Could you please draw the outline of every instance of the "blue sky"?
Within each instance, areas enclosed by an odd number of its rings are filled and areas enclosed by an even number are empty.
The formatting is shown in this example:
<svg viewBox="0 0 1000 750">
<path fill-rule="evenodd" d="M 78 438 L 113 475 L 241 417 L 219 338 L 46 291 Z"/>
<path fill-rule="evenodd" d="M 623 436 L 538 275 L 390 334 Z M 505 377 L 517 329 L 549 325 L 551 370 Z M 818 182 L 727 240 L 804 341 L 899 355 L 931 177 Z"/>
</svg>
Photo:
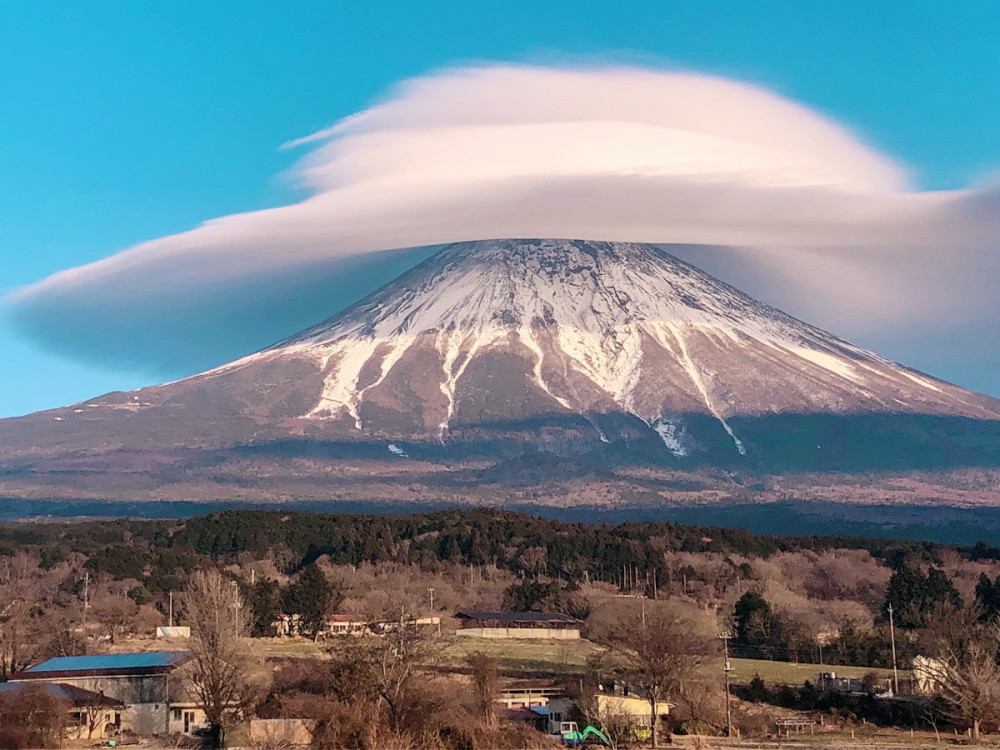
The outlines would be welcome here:
<svg viewBox="0 0 1000 750">
<path fill-rule="evenodd" d="M 286 172 L 298 155 L 278 149 L 281 143 L 312 133 L 372 103 L 397 81 L 450 65 L 486 60 L 542 63 L 602 59 L 688 68 L 759 83 L 847 124 L 868 143 L 911 168 L 915 184 L 924 189 L 954 189 L 985 179 L 1000 166 L 1000 5 L 988 2 L 774 3 L 556 2 L 354 4 L 322 2 L 69 3 L 34 1 L 0 3 L 0 244 L 0 292 L 6 293 L 58 271 L 108 256 L 144 240 L 182 231 L 216 216 L 286 204 L 302 197 Z M 86 366 L 45 350 L 0 322 L 0 415 L 21 414 L 159 380 L 163 374 Z M 1000 395 L 1000 379 L 972 357 L 943 375 L 959 383 Z"/>
</svg>

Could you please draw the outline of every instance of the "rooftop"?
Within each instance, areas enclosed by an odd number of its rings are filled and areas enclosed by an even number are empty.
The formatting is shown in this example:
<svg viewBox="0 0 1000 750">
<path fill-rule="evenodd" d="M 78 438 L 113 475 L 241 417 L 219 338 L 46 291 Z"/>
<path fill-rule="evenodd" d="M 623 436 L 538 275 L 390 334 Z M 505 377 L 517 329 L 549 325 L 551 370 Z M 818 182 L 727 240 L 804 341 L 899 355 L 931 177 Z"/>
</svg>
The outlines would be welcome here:
<svg viewBox="0 0 1000 750">
<path fill-rule="evenodd" d="M 46 679 L 60 677 L 106 675 L 127 675 L 157 673 L 172 671 L 191 656 L 191 651 L 152 651 L 146 652 L 64 657 L 56 657 L 29 668 L 13 676 L 13 680 Z"/>
<path fill-rule="evenodd" d="M 65 701 L 76 707 L 89 706 L 122 707 L 125 705 L 122 701 L 91 691 L 67 684 L 43 682 L 36 685 L 29 685 L 22 682 L 0 683 L 0 699 L 18 696 L 32 689 L 40 689 L 58 700 Z"/>
<path fill-rule="evenodd" d="M 490 621 L 508 623 L 559 624 L 574 624 L 580 621 L 561 613 L 525 612 L 490 612 L 464 611 L 456 613 L 456 618 L 483 621 Z"/>
</svg>

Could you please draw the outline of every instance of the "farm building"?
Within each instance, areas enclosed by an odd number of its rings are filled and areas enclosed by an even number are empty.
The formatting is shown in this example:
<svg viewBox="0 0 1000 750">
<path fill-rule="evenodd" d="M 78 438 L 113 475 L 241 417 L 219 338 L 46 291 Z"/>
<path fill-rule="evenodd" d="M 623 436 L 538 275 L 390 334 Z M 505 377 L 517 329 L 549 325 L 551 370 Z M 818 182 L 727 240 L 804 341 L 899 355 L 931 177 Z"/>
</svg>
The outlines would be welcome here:
<svg viewBox="0 0 1000 750">
<path fill-rule="evenodd" d="M 919 694 L 928 695 L 938 693 L 949 674 L 949 668 L 943 661 L 919 655 L 913 659 L 912 664 L 914 687 Z"/>
<path fill-rule="evenodd" d="M 331 614 L 326 619 L 326 632 L 331 635 L 366 635 L 369 631 L 369 623 L 365 620 L 358 619 L 349 615 L 341 614 Z"/>
<path fill-rule="evenodd" d="M 652 714 L 649 699 L 639 692 L 631 690 L 626 686 L 616 684 L 603 687 L 594 694 L 589 710 L 594 718 L 604 725 L 628 725 L 634 728 L 637 738 L 644 739 L 648 737 Z M 556 731 L 560 722 L 568 720 L 572 714 L 574 701 L 566 697 L 555 697 L 549 700 L 548 708 L 551 731 Z M 672 704 L 668 702 L 657 703 L 656 717 L 661 721 L 668 718 Z"/>
<path fill-rule="evenodd" d="M 427 616 L 421 617 L 407 616 L 403 619 L 360 620 L 348 615 L 335 614 L 327 617 L 327 635 L 374 635 L 379 636 L 398 631 L 401 625 L 407 628 L 418 627 L 422 628 L 435 627 L 440 629 L 440 616 Z"/>
<path fill-rule="evenodd" d="M 126 707 L 123 701 L 67 684 L 47 682 L 35 684 L 28 682 L 0 682 L 0 704 L 10 700 L 37 705 L 43 701 L 50 700 L 66 708 L 65 737 L 72 740 L 93 739 L 103 739 L 117 736 L 122 728 L 122 714 Z"/>
<path fill-rule="evenodd" d="M 458 612 L 455 616 L 461 623 L 457 635 L 503 639 L 543 639 L 574 640 L 580 638 L 580 621 L 560 613 L 522 612 Z"/>
<path fill-rule="evenodd" d="M 401 623 L 399 619 L 372 620 L 362 619 L 346 614 L 331 614 L 326 617 L 320 637 L 349 635 L 362 636 L 380 636 L 397 630 Z M 300 614 L 280 614 L 272 624 L 272 629 L 277 637 L 294 637 L 302 634 L 304 624 Z M 440 616 L 413 617 L 408 615 L 402 622 L 407 627 L 435 627 L 440 629 Z"/>
<path fill-rule="evenodd" d="M 529 708 L 539 706 L 547 706 L 552 698 L 565 696 L 565 687 L 548 681 L 528 680 L 518 680 L 510 682 L 502 688 L 495 702 L 507 709 Z"/>
<path fill-rule="evenodd" d="M 286 614 L 282 613 L 277 615 L 276 619 L 271 624 L 271 628 L 274 634 L 279 637 L 292 637 L 300 635 L 302 624 L 302 620 L 300 614 Z"/>
<path fill-rule="evenodd" d="M 558 733 L 562 722 L 574 720 L 579 714 L 579 709 L 585 709 L 594 718 L 606 724 L 630 725 L 635 728 L 638 737 L 647 738 L 651 721 L 651 704 L 643 694 L 619 683 L 600 686 L 589 701 L 581 703 L 579 699 L 567 695 L 565 687 L 554 682 L 531 680 L 516 680 L 507 683 L 500 692 L 495 703 L 504 709 L 504 714 L 508 719 L 531 724 L 541 731 L 552 734 Z M 669 716 L 672 703 L 660 702 L 657 707 L 656 715 L 661 720 Z"/>
<path fill-rule="evenodd" d="M 120 728 L 130 730 L 138 734 L 191 733 L 205 724 L 204 713 L 188 693 L 187 681 L 182 671 L 184 666 L 193 657 L 190 651 L 154 651 L 148 652 L 54 658 L 15 674 L 10 679 L 10 684 L 56 684 L 104 695 L 121 703 Z"/>
</svg>

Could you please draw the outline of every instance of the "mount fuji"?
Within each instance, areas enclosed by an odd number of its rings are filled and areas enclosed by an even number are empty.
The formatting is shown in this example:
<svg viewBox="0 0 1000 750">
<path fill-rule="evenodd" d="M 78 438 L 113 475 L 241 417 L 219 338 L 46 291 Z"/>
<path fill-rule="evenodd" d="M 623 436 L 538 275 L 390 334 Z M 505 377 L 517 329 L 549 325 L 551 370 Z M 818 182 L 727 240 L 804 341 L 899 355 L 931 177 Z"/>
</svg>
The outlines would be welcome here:
<svg viewBox="0 0 1000 750">
<path fill-rule="evenodd" d="M 865 473 L 988 471 L 987 496 L 1000 463 L 1000 401 L 962 389 L 864 350 L 754 299 L 653 245 L 572 240 L 496 240 L 452 244 L 368 297 L 321 323 L 255 354 L 184 380 L 0 422 L 0 492 L 13 497 L 75 497 L 65 477 L 77 477 L 76 490 L 88 496 L 142 491 L 144 497 L 175 497 L 178 483 L 199 498 L 266 500 L 314 497 L 321 487 L 368 470 L 407 487 L 424 499 L 466 497 L 472 485 L 560 481 L 599 472 L 613 485 L 626 472 L 688 472 L 714 487 L 744 475 L 752 486 L 768 487 L 768 478 L 793 472 Z M 243 466 L 243 490 L 234 491 L 236 466 Z M 370 480 L 360 499 L 376 493 Z"/>
</svg>

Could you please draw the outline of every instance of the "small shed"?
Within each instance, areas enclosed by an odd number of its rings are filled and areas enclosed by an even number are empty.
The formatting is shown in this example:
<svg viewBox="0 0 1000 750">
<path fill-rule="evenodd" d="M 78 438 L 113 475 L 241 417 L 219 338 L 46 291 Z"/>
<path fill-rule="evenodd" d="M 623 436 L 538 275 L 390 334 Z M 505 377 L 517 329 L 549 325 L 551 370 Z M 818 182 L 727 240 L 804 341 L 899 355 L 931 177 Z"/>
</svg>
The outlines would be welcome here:
<svg viewBox="0 0 1000 750">
<path fill-rule="evenodd" d="M 526 612 L 493 612 L 463 611 L 455 614 L 460 623 L 457 635 L 501 639 L 542 639 L 575 640 L 580 638 L 580 621 L 562 613 Z"/>
<path fill-rule="evenodd" d="M 287 748 L 298 747 L 309 747 L 312 743 L 316 722 L 310 719 L 290 718 L 280 719 L 250 719 L 250 741 L 258 746 Z"/>
<path fill-rule="evenodd" d="M 544 706 L 533 706 L 531 707 L 526 707 L 506 709 L 504 713 L 505 718 L 509 721 L 527 724 L 538 731 L 544 733 L 548 731 L 549 721 L 549 709 Z"/>
</svg>

